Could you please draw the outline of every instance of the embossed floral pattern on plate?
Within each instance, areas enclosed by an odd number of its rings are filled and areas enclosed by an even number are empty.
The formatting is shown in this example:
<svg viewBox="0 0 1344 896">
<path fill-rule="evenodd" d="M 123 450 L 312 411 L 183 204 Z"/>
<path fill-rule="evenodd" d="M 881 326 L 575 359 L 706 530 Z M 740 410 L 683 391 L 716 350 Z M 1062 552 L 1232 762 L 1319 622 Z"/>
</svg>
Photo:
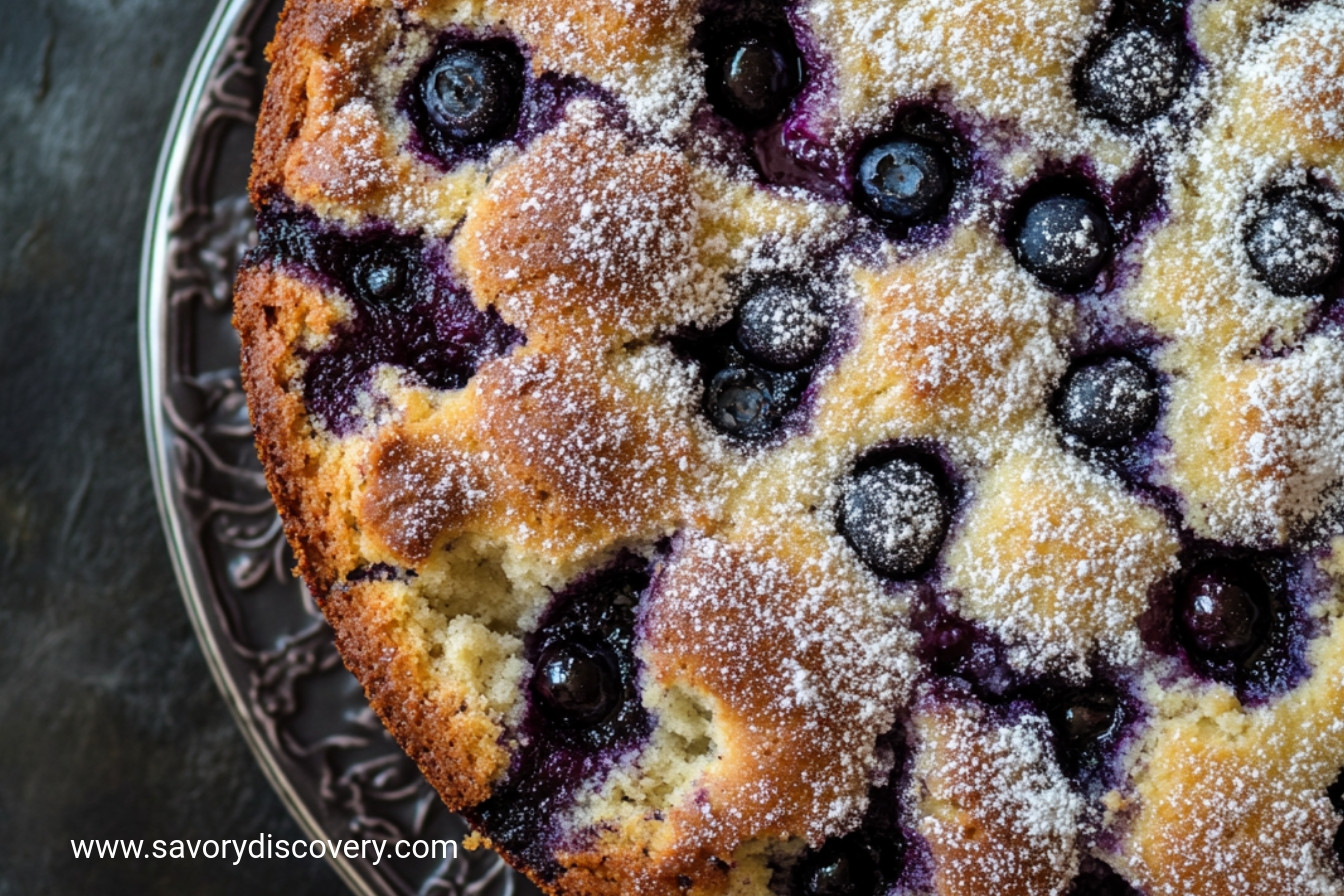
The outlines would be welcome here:
<svg viewBox="0 0 1344 896">
<path fill-rule="evenodd" d="M 257 238 L 245 191 L 251 143 L 264 80 L 263 48 L 282 5 L 278 0 L 224 0 L 215 13 L 185 83 L 161 159 L 146 235 L 141 280 L 141 355 L 146 420 L 159 503 L 186 603 L 212 671 L 259 761 L 295 817 L 312 838 L 462 840 L 468 826 L 445 809 L 432 789 L 383 729 L 339 659 L 328 628 L 310 597 L 290 572 L 292 562 L 256 456 L 238 371 L 238 341 L 230 325 L 232 281 L 239 259 Z M 537 892 L 490 852 L 463 853 L 457 860 L 383 858 L 378 864 L 341 857 L 332 863 L 356 893 L 504 896 Z"/>
</svg>

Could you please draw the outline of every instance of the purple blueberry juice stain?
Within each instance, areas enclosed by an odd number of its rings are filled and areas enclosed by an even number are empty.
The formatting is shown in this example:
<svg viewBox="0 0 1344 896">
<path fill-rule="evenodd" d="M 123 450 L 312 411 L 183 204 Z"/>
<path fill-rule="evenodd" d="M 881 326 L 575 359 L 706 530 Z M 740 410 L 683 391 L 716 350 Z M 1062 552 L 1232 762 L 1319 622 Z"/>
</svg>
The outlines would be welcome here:
<svg viewBox="0 0 1344 896">
<path fill-rule="evenodd" d="M 405 581 L 416 578 L 418 574 L 413 570 L 396 567 L 390 564 L 380 562 L 357 568 L 346 576 L 347 583 Z"/>
<path fill-rule="evenodd" d="M 929 586 L 921 585 L 917 590 L 911 604 L 910 626 L 919 639 L 916 654 L 922 666 L 932 676 L 955 688 L 966 688 L 988 704 L 1002 702 L 1026 684 L 1022 676 L 1013 671 L 1007 660 L 1007 648 L 999 638 L 979 624 L 963 619 L 949 609 L 946 601 Z"/>
<path fill-rule="evenodd" d="M 844 201 L 853 188 L 854 151 L 841 148 L 814 128 L 806 114 L 791 117 L 753 134 L 751 141 L 751 151 L 757 171 L 764 182 L 776 186 L 806 189 L 832 201 Z"/>
<path fill-rule="evenodd" d="M 1090 857 L 1085 857 L 1080 868 L 1080 872 L 1066 892 L 1066 896 L 1141 896 L 1141 894 L 1110 867 Z"/>
<path fill-rule="evenodd" d="M 259 217 L 260 242 L 252 258 L 298 267 L 315 277 L 324 288 L 338 290 L 350 299 L 351 318 L 337 326 L 328 344 L 308 355 L 303 380 L 307 407 L 333 434 L 343 437 L 361 425 L 360 398 L 368 392 L 374 370 L 386 365 L 396 366 L 431 389 L 462 388 L 483 362 L 503 355 L 522 342 L 521 334 L 504 323 L 493 309 L 480 311 L 451 275 L 446 245 L 397 233 L 386 225 L 374 225 L 350 234 L 319 226 L 310 214 L 280 208 L 272 202 Z"/>
<path fill-rule="evenodd" d="M 817 75 L 824 62 L 798 17 L 782 4 L 749 0 L 742 2 L 711 1 L 702 5 L 702 20 L 692 44 L 706 61 L 706 89 L 714 122 L 699 122 L 701 129 L 718 134 L 726 145 L 733 147 L 735 159 L 749 162 L 767 185 L 805 188 L 833 201 L 843 201 L 849 192 L 852 149 L 837 146 L 831 138 L 813 126 L 810 110 L 823 101 L 821 83 Z M 733 99 L 733 72 L 722 63 L 744 46 L 775 46 L 777 54 L 787 59 L 792 76 L 778 82 L 769 102 L 753 111 Z"/>
<path fill-rule="evenodd" d="M 556 597 L 536 631 L 526 639 L 524 655 L 534 671 L 523 721 L 515 733 L 520 743 L 505 779 L 495 786 L 489 799 L 465 813 L 472 823 L 488 833 L 497 848 L 548 878 L 560 873 L 553 856 L 559 845 L 579 846 L 563 839 L 575 835 L 560 827 L 579 790 L 607 772 L 618 757 L 647 740 L 653 729 L 653 719 L 640 702 L 637 685 L 638 667 L 634 652 L 637 604 L 650 585 L 646 564 L 640 558 L 624 557 L 609 568 L 587 575 Z M 564 661 L 575 656 L 583 658 L 577 663 Z"/>
<path fill-rule="evenodd" d="M 902 724 L 878 739 L 877 753 L 890 759 L 891 770 L 883 781 L 869 790 L 867 810 L 854 830 L 830 838 L 817 847 L 808 850 L 787 865 L 777 865 L 773 871 L 772 890 L 794 896 L 872 896 L 888 892 L 898 884 L 924 881 L 929 863 L 921 857 L 927 851 L 917 833 L 901 824 L 900 819 L 912 817 L 903 811 L 902 800 L 911 771 L 912 753 L 906 741 Z"/>
<path fill-rule="evenodd" d="M 1120 670 L 1096 668 L 1087 681 L 1080 683 L 1051 680 L 1036 681 L 1017 691 L 1017 698 L 1026 701 L 1049 720 L 1057 760 L 1061 768 L 1084 793 L 1094 796 L 1125 783 L 1125 773 L 1119 761 L 1126 748 L 1141 731 L 1140 722 L 1145 714 L 1144 703 Z"/>
<path fill-rule="evenodd" d="M 932 586 L 922 585 L 913 593 L 910 625 L 918 638 L 916 654 L 935 693 L 947 699 L 963 699 L 969 695 L 1010 721 L 1026 715 L 1043 716 L 1048 721 L 1055 755 L 1062 771 L 1085 793 L 1098 794 L 1124 780 L 1117 759 L 1136 732 L 1143 713 L 1142 701 L 1129 684 L 1124 672 L 1097 661 L 1085 681 L 1052 677 L 1034 677 L 1009 665 L 1007 644 L 980 623 L 963 618 L 950 609 L 948 597 L 938 594 Z"/>
<path fill-rule="evenodd" d="M 1259 706 L 1293 688 L 1310 674 L 1306 648 L 1320 625 L 1311 616 L 1312 605 L 1332 588 L 1327 576 L 1309 556 L 1293 556 L 1281 551 L 1257 551 L 1198 540 L 1185 534 L 1179 574 L 1156 590 L 1148 610 L 1140 620 L 1140 631 L 1153 650 L 1180 660 L 1187 673 L 1232 687 L 1239 700 L 1247 706 Z"/>
</svg>

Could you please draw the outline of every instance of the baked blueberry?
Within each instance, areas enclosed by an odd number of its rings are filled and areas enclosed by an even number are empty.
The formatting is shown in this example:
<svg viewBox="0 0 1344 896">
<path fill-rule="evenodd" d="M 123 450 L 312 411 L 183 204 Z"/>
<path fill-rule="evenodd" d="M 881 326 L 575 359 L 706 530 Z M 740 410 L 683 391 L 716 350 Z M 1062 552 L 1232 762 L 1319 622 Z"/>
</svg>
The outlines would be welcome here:
<svg viewBox="0 0 1344 896">
<path fill-rule="evenodd" d="M 1065 896 L 1140 896 L 1137 891 L 1112 869 L 1104 866 L 1085 873 L 1077 877 Z"/>
<path fill-rule="evenodd" d="M 545 646 L 538 660 L 533 686 L 548 717 L 558 723 L 574 727 L 585 727 L 599 724 L 612 716 L 619 705 L 623 690 L 617 663 L 607 650 L 568 640 L 559 640 Z"/>
<path fill-rule="evenodd" d="M 1177 619 L 1182 641 L 1197 659 L 1219 663 L 1245 660 L 1265 641 L 1270 618 L 1268 589 L 1263 580 L 1251 569 L 1235 564 L 1209 563 L 1196 569 L 1184 583 L 1179 596 Z"/>
<path fill-rule="evenodd" d="M 950 519 L 949 500 L 939 479 L 924 463 L 905 456 L 897 456 L 862 470 L 849 481 L 843 496 L 840 517 L 840 529 L 863 562 L 880 574 L 897 579 L 910 578 L 922 571 L 936 555 L 945 538 Z"/>
<path fill-rule="evenodd" d="M 1112 732 L 1118 716 L 1118 701 L 1114 694 L 1099 690 L 1079 690 L 1066 693 L 1057 703 L 1050 714 L 1053 726 L 1064 745 L 1072 749 L 1083 749 L 1094 744 Z"/>
<path fill-rule="evenodd" d="M 875 892 L 878 882 L 878 870 L 870 850 L 860 837 L 853 835 L 828 842 L 820 850 L 803 860 L 796 873 L 796 890 L 807 896 L 866 896 Z"/>
<path fill-rule="evenodd" d="M 516 126 L 522 94 L 523 60 L 515 48 L 501 41 L 449 45 L 437 54 L 420 83 L 420 98 L 429 121 L 442 137 L 458 143 L 477 143 L 503 138 Z"/>
<path fill-rule="evenodd" d="M 901 224 L 915 224 L 934 219 L 946 209 L 953 187 L 953 172 L 950 159 L 943 149 L 930 143 L 912 138 L 901 138 L 880 143 L 866 152 L 860 161 L 857 182 L 861 203 L 875 216 L 885 221 Z"/>
<path fill-rule="evenodd" d="M 1018 261 L 1046 285 L 1065 291 L 1079 291 L 1092 284 L 1111 256 L 1115 240 L 1114 233 L 1104 210 L 1097 201 L 1081 195 L 1055 195 L 1032 202 L 1026 209 L 1014 241 Z"/>
<path fill-rule="evenodd" d="M 802 57 L 790 34 L 782 27 L 765 28 L 758 34 L 743 34 L 716 45 L 709 54 L 706 86 L 713 105 L 724 116 L 741 127 L 759 127 L 778 119 L 800 89 L 804 75 Z"/>
<path fill-rule="evenodd" d="M 746 438 L 758 437 L 766 434 L 776 426 L 784 411 L 777 399 L 773 382 L 766 373 L 746 367 L 730 366 L 718 372 L 711 380 L 706 390 L 704 406 L 710 421 L 720 430 L 730 435 Z"/>
<path fill-rule="evenodd" d="M 804 367 L 816 359 L 826 344 L 830 330 L 829 322 L 820 309 L 816 295 L 802 283 L 789 280 L 772 280 L 753 287 L 740 307 L 737 341 L 744 353 L 752 360 L 763 365 L 786 370 Z"/>
<path fill-rule="evenodd" d="M 1135 440 L 1151 429 L 1156 419 L 1159 405 L 1159 396 L 1154 374 L 1144 366 L 1127 356 L 1112 356 L 1075 365 L 1066 375 L 1056 398 L 1056 414 L 1060 427 L 1070 435 L 1093 447 L 1115 447 Z"/>
<path fill-rule="evenodd" d="M 1344 253 L 1344 235 L 1321 203 L 1304 191 L 1286 191 L 1269 196 L 1247 230 L 1246 249 L 1252 265 L 1262 280 L 1278 295 L 1297 296 L 1320 292 L 1339 270 Z"/>
<path fill-rule="evenodd" d="M 1075 744 L 1091 743 L 1106 735 L 1116 722 L 1116 697 L 1097 692 L 1076 694 L 1059 708 L 1058 730 L 1063 739 Z"/>
<path fill-rule="evenodd" d="M 408 280 L 406 260 L 396 252 L 376 249 L 357 261 L 353 267 L 352 274 L 357 294 L 367 302 L 384 304 L 393 303 L 404 296 Z"/>
<path fill-rule="evenodd" d="M 1187 0 L 1132 0 L 1122 4 L 1124 16 L 1131 27 L 1146 28 L 1175 37 L 1183 36 L 1185 25 Z"/>
<path fill-rule="evenodd" d="M 1174 40 L 1144 28 L 1136 28 L 1105 39 L 1085 61 L 1078 80 L 1078 100 L 1085 109 L 1120 126 L 1134 126 L 1164 113 L 1171 105 L 1180 90 L 1184 65 L 1183 47 Z"/>
</svg>

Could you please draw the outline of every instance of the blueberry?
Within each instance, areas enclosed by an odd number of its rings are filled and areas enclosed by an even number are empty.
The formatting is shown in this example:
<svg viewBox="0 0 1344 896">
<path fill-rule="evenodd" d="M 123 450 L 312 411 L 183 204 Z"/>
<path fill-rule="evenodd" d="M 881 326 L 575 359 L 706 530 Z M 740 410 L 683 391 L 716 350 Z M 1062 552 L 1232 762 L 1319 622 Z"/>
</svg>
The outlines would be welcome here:
<svg viewBox="0 0 1344 896">
<path fill-rule="evenodd" d="M 1113 731 L 1118 714 L 1118 701 L 1114 694 L 1095 690 L 1080 690 L 1067 693 L 1058 702 L 1051 713 L 1051 720 L 1060 738 L 1067 747 L 1074 749 L 1084 749 L 1103 739 Z"/>
<path fill-rule="evenodd" d="M 546 645 L 538 659 L 533 686 L 548 716 L 558 723 L 572 727 L 589 727 L 605 721 L 612 717 L 620 702 L 622 689 L 617 662 L 607 649 L 594 647 L 570 640 L 559 640 Z"/>
<path fill-rule="evenodd" d="M 798 282 L 776 280 L 757 286 L 748 294 L 739 311 L 738 343 L 746 355 L 758 363 L 780 369 L 798 369 L 814 361 L 825 346 L 830 330 L 828 321 L 818 308 L 817 296 Z"/>
<path fill-rule="evenodd" d="M 912 138 L 903 138 L 880 143 L 865 153 L 860 162 L 857 183 L 862 203 L 878 218 L 892 223 L 913 224 L 930 220 L 945 211 L 953 186 L 953 173 L 950 159 L 944 150 L 932 144 Z"/>
<path fill-rule="evenodd" d="M 1146 29 L 1127 30 L 1101 44 L 1085 62 L 1078 83 L 1078 99 L 1085 109 L 1120 126 L 1135 126 L 1161 114 L 1169 108 L 1180 90 L 1183 70 L 1183 48 L 1173 40 Z"/>
<path fill-rule="evenodd" d="M 864 896 L 875 892 L 878 881 L 877 869 L 870 851 L 857 836 L 852 836 L 830 841 L 800 864 L 797 874 L 801 892 L 807 896 Z"/>
<path fill-rule="evenodd" d="M 1066 375 L 1056 400 L 1057 420 L 1065 432 L 1094 447 L 1116 447 L 1132 441 L 1150 430 L 1157 417 L 1159 398 L 1155 377 L 1145 366 L 1125 356 L 1113 356 L 1097 361 L 1086 362 L 1076 366 Z"/>
<path fill-rule="evenodd" d="M 843 495 L 839 528 L 863 562 L 880 574 L 897 579 L 909 578 L 919 573 L 936 555 L 946 535 L 950 519 L 948 500 L 937 476 L 924 464 L 910 458 L 899 456 L 863 470 L 851 479 Z"/>
<path fill-rule="evenodd" d="M 770 29 L 756 35 L 741 36 L 721 44 L 710 53 L 707 75 L 707 90 L 716 109 L 731 121 L 743 127 L 757 127 L 776 121 L 798 92 L 804 78 L 802 58 L 791 36 L 782 29 Z"/>
<path fill-rule="evenodd" d="M 516 49 L 501 42 L 454 44 L 439 52 L 420 83 L 420 98 L 430 122 L 444 138 L 463 143 L 478 143 L 502 138 L 515 127 L 519 115 L 523 78 L 523 59 Z"/>
<path fill-rule="evenodd" d="M 357 295 L 367 302 L 382 304 L 392 303 L 403 297 L 407 284 L 406 260 L 393 251 L 374 251 L 360 258 L 354 265 L 353 278 Z"/>
<path fill-rule="evenodd" d="M 718 372 L 711 380 L 706 390 L 704 406 L 710 421 L 724 433 L 744 438 L 762 437 L 775 428 L 786 409 L 777 398 L 774 384 L 767 373 L 746 367 L 730 366 Z"/>
<path fill-rule="evenodd" d="M 1141 2 L 1126 4 L 1125 11 L 1135 25 L 1170 34 L 1174 37 L 1183 35 L 1186 15 L 1186 0 L 1141 0 Z"/>
<path fill-rule="evenodd" d="M 1065 291 L 1078 291 L 1090 285 L 1111 257 L 1115 236 L 1103 209 L 1095 200 L 1077 195 L 1058 195 L 1036 201 L 1027 208 L 1015 240 L 1016 253 L 1020 263 L 1046 285 Z"/>
<path fill-rule="evenodd" d="M 1197 659 L 1219 663 L 1244 660 L 1256 651 L 1266 638 L 1270 612 L 1267 587 L 1255 572 L 1235 565 L 1213 563 L 1196 569 L 1182 587 L 1178 608 L 1178 624 L 1184 643 Z"/>
<path fill-rule="evenodd" d="M 1099 871 L 1094 870 L 1079 876 L 1067 892 L 1066 896 L 1139 896 L 1138 892 L 1122 877 L 1109 867 L 1102 866 Z"/>
<path fill-rule="evenodd" d="M 1344 235 L 1321 204 L 1303 191 L 1289 191 L 1268 197 L 1248 229 L 1245 243 L 1250 261 L 1262 280 L 1278 295 L 1291 296 L 1319 293 L 1339 270 L 1344 253 Z"/>
</svg>

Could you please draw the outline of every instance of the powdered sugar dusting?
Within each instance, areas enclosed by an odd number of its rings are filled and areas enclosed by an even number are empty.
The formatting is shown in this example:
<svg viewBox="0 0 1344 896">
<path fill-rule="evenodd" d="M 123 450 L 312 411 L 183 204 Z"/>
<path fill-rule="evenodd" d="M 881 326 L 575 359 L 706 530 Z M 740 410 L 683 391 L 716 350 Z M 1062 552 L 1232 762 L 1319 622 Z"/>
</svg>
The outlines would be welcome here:
<svg viewBox="0 0 1344 896">
<path fill-rule="evenodd" d="M 1049 387 L 1062 373 L 1065 364 L 1059 344 L 1072 313 L 1070 307 L 1054 300 L 1014 263 L 994 237 L 976 226 L 956 232 L 948 243 L 929 255 L 878 273 L 862 271 L 856 275 L 865 300 L 864 339 L 838 371 L 835 387 L 822 396 L 819 414 L 825 425 L 840 430 L 862 428 L 864 419 L 898 421 L 909 435 L 933 435 L 965 444 L 974 455 L 994 456 L 1003 450 L 1005 434 L 1014 432 L 1026 415 L 1040 413 Z"/>
<path fill-rule="evenodd" d="M 1282 544 L 1321 510 L 1326 492 L 1344 477 L 1344 347 L 1336 335 L 1311 337 L 1301 349 L 1280 358 L 1244 362 L 1232 370 L 1222 365 L 1203 369 L 1175 386 L 1171 416 L 1172 451 L 1164 458 L 1172 483 L 1187 499 L 1186 513 L 1219 539 L 1250 544 Z"/>
<path fill-rule="evenodd" d="M 915 768 L 916 795 L 921 809 L 920 832 L 927 840 L 935 858 L 934 880 L 939 893 L 964 894 L 1006 891 L 1039 894 L 1062 893 L 1077 871 L 1079 860 L 1077 837 L 1084 802 L 1074 793 L 1055 762 L 1047 723 L 1040 716 L 1025 715 L 1012 721 L 996 719 L 972 701 L 933 702 L 917 713 L 915 724 L 921 738 Z"/>
<path fill-rule="evenodd" d="M 1218 695 L 1207 695 L 1193 711 L 1156 727 L 1151 737 L 1151 753 L 1139 778 L 1142 807 L 1133 829 L 1134 871 L 1147 891 L 1162 896 L 1181 896 L 1192 892 L 1250 896 L 1271 892 L 1291 896 L 1338 896 L 1344 889 L 1331 845 L 1340 822 L 1325 793 L 1339 773 L 1339 757 L 1344 748 L 1344 682 L 1338 672 L 1344 641 L 1337 619 L 1314 660 L 1334 672 L 1318 676 L 1273 706 L 1247 713 Z"/>
<path fill-rule="evenodd" d="M 858 0 L 812 0 L 802 8 L 815 33 L 841 66 L 836 86 L 841 129 L 865 131 L 882 124 L 897 103 L 911 97 L 946 96 L 959 110 L 980 120 L 1028 132 L 1036 146 L 1066 157 L 1088 149 L 1099 150 L 1098 156 L 1125 168 L 1134 161 L 1131 153 L 1108 135 L 1103 127 L 1080 116 L 1070 88 L 1074 68 L 1109 7 L 1107 2 L 967 0 L 906 0 L 893 4 L 874 4 Z"/>
<path fill-rule="evenodd" d="M 1283 29 L 1265 49 L 1261 60 L 1256 63 L 1259 77 L 1273 105 L 1293 116 L 1300 131 L 1313 139 L 1344 142 L 1344 5 L 1322 1 L 1304 18 L 1300 27 Z"/>
<path fill-rule="evenodd" d="M 841 556 L 828 551 L 778 555 L 778 545 L 752 539 L 727 542 L 691 534 L 673 557 L 645 612 L 645 660 L 657 680 L 703 690 L 713 706 L 723 756 L 700 783 L 708 797 L 699 812 L 694 840 L 756 836 L 780 824 L 799 831 L 813 843 L 852 827 L 866 805 L 867 789 L 880 759 L 875 750 L 877 734 L 887 729 L 909 683 L 909 636 L 892 624 L 893 607 L 847 573 Z"/>
<path fill-rule="evenodd" d="M 1010 645 L 1009 662 L 1021 671 L 1048 669 L 1084 681 L 1098 656 L 1114 666 L 1136 666 L 1143 650 L 1136 620 L 1147 609 L 1150 590 L 1176 570 L 1177 537 L 1157 510 L 1146 506 L 1114 482 L 1050 443 L 1048 434 L 1033 452 L 1008 458 L 982 479 L 962 532 L 950 553 L 946 583 L 952 593 L 951 606 L 987 625 Z"/>
</svg>

